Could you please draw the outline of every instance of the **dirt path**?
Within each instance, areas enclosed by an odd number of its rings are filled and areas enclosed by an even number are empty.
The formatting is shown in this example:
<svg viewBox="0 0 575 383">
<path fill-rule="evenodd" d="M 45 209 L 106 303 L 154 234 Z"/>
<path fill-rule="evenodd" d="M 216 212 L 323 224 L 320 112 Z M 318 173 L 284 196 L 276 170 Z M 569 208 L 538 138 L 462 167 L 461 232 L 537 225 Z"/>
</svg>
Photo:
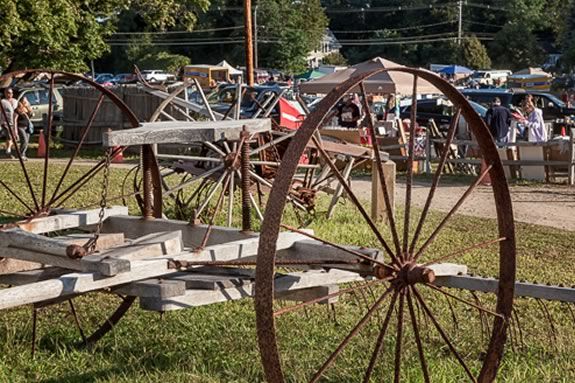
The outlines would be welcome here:
<svg viewBox="0 0 575 383">
<path fill-rule="evenodd" d="M 575 187 L 570 187 L 563 185 L 536 185 L 532 186 L 510 186 L 515 221 L 548 226 L 567 230 L 575 231 Z M 495 218 L 495 209 L 493 195 L 490 187 L 483 187 L 479 186 L 459 209 L 462 214 L 488 218 Z M 456 184 L 444 185 L 437 189 L 432 205 L 432 209 L 446 212 L 450 210 L 467 188 L 467 185 Z M 430 182 L 416 182 L 413 189 L 413 199 L 415 206 L 423 207 L 430 188 Z M 371 193 L 371 181 L 363 179 L 354 179 L 352 183 L 353 190 L 363 199 L 370 199 Z M 403 203 L 405 196 L 405 185 L 402 181 L 396 185 L 396 203 Z"/>
</svg>

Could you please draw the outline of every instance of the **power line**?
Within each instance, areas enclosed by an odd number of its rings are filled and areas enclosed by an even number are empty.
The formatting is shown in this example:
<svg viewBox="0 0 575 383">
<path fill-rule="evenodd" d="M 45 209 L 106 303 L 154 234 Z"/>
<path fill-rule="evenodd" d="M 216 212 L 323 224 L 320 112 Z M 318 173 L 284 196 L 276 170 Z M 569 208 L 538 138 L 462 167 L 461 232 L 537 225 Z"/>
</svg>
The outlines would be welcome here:
<svg viewBox="0 0 575 383">
<path fill-rule="evenodd" d="M 243 29 L 243 25 L 241 26 L 225 27 L 219 28 L 203 29 L 199 30 L 185 31 L 179 31 L 145 32 L 115 32 L 111 35 L 160 35 L 181 34 L 202 33 L 222 31 L 232 30 Z"/>
<path fill-rule="evenodd" d="M 499 6 L 495 6 L 482 4 L 472 3 L 464 2 L 464 5 L 467 6 L 476 8 L 480 8 L 484 9 L 502 11 L 509 12 L 513 11 L 511 9 Z"/>
<path fill-rule="evenodd" d="M 467 23 L 472 24 L 485 26 L 497 28 L 503 28 L 504 26 L 505 25 L 501 25 L 486 23 L 480 22 L 468 20 L 463 20 L 464 23 Z"/>
<path fill-rule="evenodd" d="M 419 39 L 430 38 L 447 37 L 451 37 L 455 35 L 455 32 L 448 32 L 444 33 L 435 34 L 421 35 L 412 36 L 392 37 L 387 38 L 369 39 L 345 39 L 337 40 L 341 43 L 348 42 L 361 41 L 366 42 L 389 41 L 397 41 L 408 40 Z"/>
<path fill-rule="evenodd" d="M 339 8 L 326 8 L 323 10 L 327 13 L 375 13 L 373 12 L 382 13 L 386 13 L 404 11 L 424 10 L 429 9 L 440 9 L 447 8 L 458 4 L 456 3 L 446 3 L 448 4 L 435 5 L 411 6 L 380 7 L 368 8 L 351 8 L 347 9 Z"/>
<path fill-rule="evenodd" d="M 383 32 L 395 32 L 408 30 L 428 28 L 437 26 L 446 25 L 452 24 L 456 22 L 455 18 L 454 20 L 430 24 L 399 28 L 387 29 L 362 30 L 338 31 L 332 31 L 332 33 L 337 34 L 360 34 L 364 33 Z"/>
</svg>

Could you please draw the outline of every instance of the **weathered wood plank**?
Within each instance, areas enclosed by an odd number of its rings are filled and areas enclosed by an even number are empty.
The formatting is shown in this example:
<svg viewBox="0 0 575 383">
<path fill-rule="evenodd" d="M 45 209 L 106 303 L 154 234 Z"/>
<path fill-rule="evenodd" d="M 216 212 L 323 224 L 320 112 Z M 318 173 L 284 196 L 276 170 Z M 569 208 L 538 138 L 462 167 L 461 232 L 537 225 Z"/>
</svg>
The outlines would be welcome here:
<svg viewBox="0 0 575 383">
<path fill-rule="evenodd" d="M 300 301 L 298 302 L 309 301 L 319 298 L 332 294 L 336 293 L 340 290 L 338 285 L 328 285 L 326 286 L 321 286 L 313 287 L 297 290 L 280 292 L 276 293 L 276 299 L 286 300 L 291 301 Z M 326 299 L 316 302 L 319 304 L 332 304 L 338 301 L 338 296 Z"/>
<path fill-rule="evenodd" d="M 47 233 L 97 224 L 99 220 L 100 208 L 91 210 L 68 212 L 64 212 L 46 217 L 38 218 L 32 220 L 28 222 L 19 222 L 17 226 L 26 231 L 38 234 L 43 233 Z M 104 219 L 113 216 L 128 216 L 128 208 L 124 206 L 113 206 L 104 210 Z"/>
<path fill-rule="evenodd" d="M 181 273 L 177 275 L 168 277 L 172 280 L 181 281 L 185 283 L 186 289 L 199 289 L 212 290 L 229 288 L 238 286 L 242 286 L 246 284 L 251 284 L 252 280 L 248 278 L 242 278 L 231 276 L 226 276 L 210 274 L 203 274 L 194 272 L 190 273 Z"/>
<path fill-rule="evenodd" d="M 515 282 L 515 296 L 520 297 L 527 297 L 566 302 L 575 302 L 575 288 L 569 287 L 542 285 L 524 282 Z M 485 292 L 494 293 L 498 290 L 499 282 L 497 279 L 476 277 L 462 275 L 460 276 L 449 276 L 436 278 L 435 284 L 439 286 Z"/>
<path fill-rule="evenodd" d="M 259 237 L 254 237 L 246 239 L 210 246 L 201 251 L 191 252 L 185 252 L 173 257 L 173 260 L 184 263 L 187 262 L 217 262 L 241 260 L 248 261 L 253 261 L 258 250 L 259 242 Z M 278 251 L 292 247 L 294 244 L 307 238 L 301 234 L 290 232 L 282 232 L 278 237 L 276 246 Z"/>
<path fill-rule="evenodd" d="M 96 244 L 95 250 L 100 251 L 114 247 L 119 246 L 125 243 L 124 233 L 101 233 Z M 95 236 L 91 233 L 78 233 L 76 234 L 71 234 L 52 238 L 55 239 L 66 242 L 68 244 L 83 245 Z"/>
<path fill-rule="evenodd" d="M 9 257 L 9 253 L 11 248 L 33 251 L 68 258 L 67 251 L 69 243 L 56 239 L 50 238 L 25 231 L 19 228 L 13 228 L 15 229 L 4 230 L 0 231 L 0 246 L 1 256 Z"/>
<path fill-rule="evenodd" d="M 0 247 L 0 257 L 22 260 L 23 261 L 33 262 L 39 265 L 50 265 L 65 268 L 71 270 L 81 271 L 82 269 L 79 259 L 72 259 L 65 256 L 54 255 L 30 250 L 8 247 Z"/>
<path fill-rule="evenodd" d="M 201 244 L 207 230 L 208 225 L 192 225 L 186 221 L 163 219 L 146 220 L 141 217 L 127 216 L 114 216 L 107 219 L 104 223 L 103 228 L 103 232 L 123 232 L 126 238 L 137 238 L 145 235 L 162 231 L 173 231 L 180 230 L 182 233 L 184 246 L 193 248 Z M 257 237 L 257 234 L 248 234 L 234 228 L 213 226 L 211 231 L 207 246 L 235 241 L 243 239 Z"/>
<path fill-rule="evenodd" d="M 144 298 L 140 299 L 140 305 L 143 309 L 155 311 L 169 311 L 240 299 L 253 296 L 254 290 L 253 288 L 254 284 L 245 284 L 240 286 L 217 290 L 187 290 L 185 295 L 168 299 Z M 295 273 L 279 276 L 275 281 L 274 291 L 277 293 L 310 288 L 320 286 L 338 284 L 361 280 L 364 280 L 355 273 L 338 270 L 333 270 L 327 271 L 321 270 L 314 270 L 312 271 Z"/>
<path fill-rule="evenodd" d="M 148 123 L 142 123 L 140 128 L 120 130 L 105 133 L 103 137 L 103 144 L 108 147 L 115 146 L 125 146 L 151 144 L 186 144 L 196 142 L 215 142 L 223 139 L 232 140 L 239 140 L 244 125 L 250 133 L 254 133 L 267 132 L 271 130 L 271 119 L 247 119 L 245 120 L 203 121 L 192 122 L 184 121 L 167 121 Z"/>
<path fill-rule="evenodd" d="M 0 284 L 12 285 L 16 286 L 28 284 L 37 282 L 49 279 L 57 278 L 65 274 L 70 273 L 70 270 L 62 268 L 56 267 L 48 267 L 39 269 L 22 271 L 4 274 L 0 275 Z"/>
<path fill-rule="evenodd" d="M 112 276 L 121 273 L 130 271 L 131 267 L 131 261 L 141 259 L 145 259 L 162 256 L 169 256 L 180 253 L 184 250 L 181 231 L 171 231 L 169 232 L 161 232 L 149 234 L 131 242 L 131 243 L 82 258 L 80 262 L 83 271 L 90 272 L 96 272 L 106 276 Z"/>
<path fill-rule="evenodd" d="M 149 279 L 131 283 L 121 287 L 113 288 L 114 292 L 126 295 L 142 297 L 152 297 L 164 299 L 184 295 L 186 290 L 186 283 L 183 281 L 177 280 L 169 274 L 162 278 Z"/>
</svg>

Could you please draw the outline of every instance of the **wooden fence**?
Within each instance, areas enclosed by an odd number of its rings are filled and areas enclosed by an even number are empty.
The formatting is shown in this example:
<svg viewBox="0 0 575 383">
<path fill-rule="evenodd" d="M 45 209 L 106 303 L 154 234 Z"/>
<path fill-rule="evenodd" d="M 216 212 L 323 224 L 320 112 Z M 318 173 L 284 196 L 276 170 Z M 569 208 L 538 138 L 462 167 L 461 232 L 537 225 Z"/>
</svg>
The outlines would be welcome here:
<svg viewBox="0 0 575 383">
<path fill-rule="evenodd" d="M 547 181 L 558 176 L 567 177 L 569 185 L 575 185 L 575 129 L 571 129 L 569 140 L 559 141 L 554 140 L 542 143 L 535 143 L 520 141 L 497 146 L 507 175 L 512 178 L 539 179 L 543 178 Z M 423 162 L 423 171 L 427 174 L 431 174 L 433 163 L 438 162 L 438 153 L 433 153 L 432 144 L 446 145 L 447 140 L 443 138 L 430 138 L 426 143 L 424 156 L 416 156 L 413 160 Z M 481 165 L 480 153 L 464 158 L 457 158 L 450 156 L 446 161 L 450 164 L 460 164 Z M 380 146 L 380 150 L 396 152 L 400 149 L 407 151 L 408 143 Z M 478 148 L 477 142 L 469 140 L 453 140 L 452 145 L 463 146 Z M 390 160 L 402 162 L 408 159 L 407 155 L 390 154 Z M 540 154 L 541 159 L 532 159 Z M 566 146 L 566 150 L 561 150 L 561 146 Z"/>
</svg>

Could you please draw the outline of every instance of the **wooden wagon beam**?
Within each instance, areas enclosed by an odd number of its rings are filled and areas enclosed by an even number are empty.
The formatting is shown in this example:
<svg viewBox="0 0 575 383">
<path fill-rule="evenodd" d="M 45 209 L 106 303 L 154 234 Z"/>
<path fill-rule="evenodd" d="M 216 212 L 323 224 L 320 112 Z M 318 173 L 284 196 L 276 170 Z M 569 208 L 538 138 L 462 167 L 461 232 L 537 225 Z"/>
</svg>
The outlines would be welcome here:
<svg viewBox="0 0 575 383">
<path fill-rule="evenodd" d="M 38 234 L 43 233 L 47 233 L 97 224 L 99 221 L 100 208 L 91 210 L 75 211 L 54 210 L 58 214 L 45 217 L 38 218 L 28 221 L 17 222 L 17 226 L 26 231 Z M 128 216 L 128 207 L 122 206 L 113 206 L 104 210 L 104 220 L 112 216 Z"/>
<path fill-rule="evenodd" d="M 271 119 L 245 119 L 247 120 L 203 121 L 194 122 L 180 121 L 168 121 L 148 123 L 142 123 L 141 127 L 133 129 L 111 131 L 104 134 L 103 139 L 103 145 L 108 147 L 117 146 L 126 146 L 150 144 L 182 144 L 207 141 L 208 142 L 215 142 L 223 139 L 232 140 L 240 140 L 240 135 L 244 126 L 246 127 L 248 132 L 252 134 L 271 131 Z"/>
</svg>

